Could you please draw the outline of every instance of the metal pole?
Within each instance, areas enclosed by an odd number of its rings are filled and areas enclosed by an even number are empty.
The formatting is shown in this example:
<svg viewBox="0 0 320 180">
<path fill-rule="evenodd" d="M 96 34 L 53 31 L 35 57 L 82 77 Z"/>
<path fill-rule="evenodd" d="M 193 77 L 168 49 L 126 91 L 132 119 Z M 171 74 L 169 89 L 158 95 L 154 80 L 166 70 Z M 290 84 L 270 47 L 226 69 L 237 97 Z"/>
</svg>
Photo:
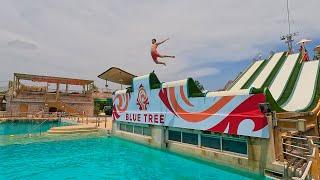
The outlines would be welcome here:
<svg viewBox="0 0 320 180">
<path fill-rule="evenodd" d="M 290 17 L 289 4 L 289 0 L 287 0 L 287 13 L 288 27 L 288 31 L 290 35 L 291 33 L 291 28 L 290 21 Z"/>
</svg>

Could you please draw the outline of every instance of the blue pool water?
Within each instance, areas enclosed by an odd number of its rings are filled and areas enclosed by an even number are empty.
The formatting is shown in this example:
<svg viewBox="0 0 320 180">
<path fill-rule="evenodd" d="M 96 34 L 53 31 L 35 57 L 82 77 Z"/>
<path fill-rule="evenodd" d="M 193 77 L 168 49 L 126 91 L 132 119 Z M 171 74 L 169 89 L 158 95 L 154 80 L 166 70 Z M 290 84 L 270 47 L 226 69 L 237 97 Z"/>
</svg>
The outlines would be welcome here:
<svg viewBox="0 0 320 180">
<path fill-rule="evenodd" d="M 87 138 L 59 141 L 41 142 L 26 144 L 16 144 L 0 146 L 0 179 L 4 179 L 8 180 L 13 179 L 105 179 L 220 179 L 224 180 L 231 179 L 235 179 L 239 180 L 246 179 L 264 179 L 261 177 L 248 174 L 238 174 L 233 170 L 223 168 L 219 166 L 210 165 L 205 163 L 166 152 L 154 149 L 116 138 L 100 137 Z"/>
<path fill-rule="evenodd" d="M 18 134 L 37 133 L 44 132 L 48 130 L 52 127 L 63 126 L 69 125 L 69 123 L 67 123 L 59 121 L 48 121 L 44 122 L 28 120 L 29 121 L 9 121 L 1 123 L 0 124 L 0 135 L 11 135 Z M 41 125 L 39 124 L 42 123 Z"/>
</svg>

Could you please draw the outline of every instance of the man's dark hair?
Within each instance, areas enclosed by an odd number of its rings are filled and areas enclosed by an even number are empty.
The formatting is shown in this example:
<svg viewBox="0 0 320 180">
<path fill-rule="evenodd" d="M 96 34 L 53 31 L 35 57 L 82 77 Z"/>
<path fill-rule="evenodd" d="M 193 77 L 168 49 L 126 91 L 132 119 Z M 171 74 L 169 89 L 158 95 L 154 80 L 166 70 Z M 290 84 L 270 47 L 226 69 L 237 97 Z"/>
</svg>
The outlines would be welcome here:
<svg viewBox="0 0 320 180">
<path fill-rule="evenodd" d="M 153 40 L 152 38 L 152 41 L 156 41 L 155 37 Z"/>
</svg>

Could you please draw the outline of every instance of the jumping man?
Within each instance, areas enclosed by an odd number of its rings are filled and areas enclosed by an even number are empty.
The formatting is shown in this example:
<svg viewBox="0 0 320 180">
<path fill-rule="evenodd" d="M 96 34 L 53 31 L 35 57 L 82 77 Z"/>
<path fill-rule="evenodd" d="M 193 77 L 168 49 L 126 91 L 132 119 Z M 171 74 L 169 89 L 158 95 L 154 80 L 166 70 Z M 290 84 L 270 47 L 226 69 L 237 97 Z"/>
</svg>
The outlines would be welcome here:
<svg viewBox="0 0 320 180">
<path fill-rule="evenodd" d="M 168 38 L 164 40 L 158 43 L 157 44 L 156 39 L 152 39 L 151 54 L 152 58 L 156 64 L 162 64 L 166 66 L 166 64 L 164 62 L 158 61 L 158 58 L 164 58 L 168 57 L 171 58 L 175 58 L 175 56 L 161 55 L 157 52 L 157 49 L 158 45 L 159 45 L 167 41 L 168 40 L 170 39 Z"/>
</svg>

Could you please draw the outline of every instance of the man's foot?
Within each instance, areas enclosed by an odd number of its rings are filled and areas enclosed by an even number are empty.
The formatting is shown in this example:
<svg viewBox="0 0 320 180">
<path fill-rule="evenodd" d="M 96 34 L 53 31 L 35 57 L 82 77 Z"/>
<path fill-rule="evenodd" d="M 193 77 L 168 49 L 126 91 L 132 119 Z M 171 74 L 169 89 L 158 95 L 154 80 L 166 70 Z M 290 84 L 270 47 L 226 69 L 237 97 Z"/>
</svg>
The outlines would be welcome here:
<svg viewBox="0 0 320 180">
<path fill-rule="evenodd" d="M 175 58 L 175 56 L 171 56 L 171 58 Z"/>
</svg>

